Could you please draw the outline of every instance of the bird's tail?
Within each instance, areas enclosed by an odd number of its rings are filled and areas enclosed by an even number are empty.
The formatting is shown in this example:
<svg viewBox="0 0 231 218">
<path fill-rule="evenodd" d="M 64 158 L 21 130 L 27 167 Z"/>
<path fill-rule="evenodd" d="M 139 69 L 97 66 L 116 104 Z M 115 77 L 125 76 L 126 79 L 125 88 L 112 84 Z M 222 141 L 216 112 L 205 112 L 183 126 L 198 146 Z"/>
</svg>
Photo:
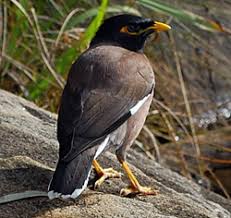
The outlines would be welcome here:
<svg viewBox="0 0 231 218">
<path fill-rule="evenodd" d="M 64 162 L 60 160 L 59 161 L 56 168 L 55 172 L 48 188 L 48 196 L 51 200 L 52 199 L 60 197 L 65 199 L 68 198 L 77 198 L 83 191 L 87 186 L 88 181 L 91 170 L 92 162 L 94 158 L 94 151 L 93 154 L 87 150 L 86 150 L 69 162 Z"/>
</svg>

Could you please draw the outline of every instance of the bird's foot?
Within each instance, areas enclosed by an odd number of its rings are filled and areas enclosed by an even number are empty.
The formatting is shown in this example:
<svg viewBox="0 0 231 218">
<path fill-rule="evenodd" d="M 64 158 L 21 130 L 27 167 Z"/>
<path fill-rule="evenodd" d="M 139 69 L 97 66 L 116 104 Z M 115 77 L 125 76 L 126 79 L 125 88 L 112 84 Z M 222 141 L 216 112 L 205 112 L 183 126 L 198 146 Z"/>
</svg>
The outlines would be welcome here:
<svg viewBox="0 0 231 218">
<path fill-rule="evenodd" d="M 99 188 L 104 181 L 109 178 L 119 178 L 121 177 L 121 173 L 118 172 L 113 169 L 114 168 L 103 169 L 100 165 L 96 160 L 93 160 L 93 165 L 97 174 L 99 178 L 95 183 L 94 185 L 94 189 L 95 189 Z"/>
<path fill-rule="evenodd" d="M 127 174 L 128 177 L 131 183 L 131 185 L 126 188 L 125 188 L 120 191 L 120 195 L 123 196 L 140 195 L 156 195 L 158 194 L 158 190 L 153 189 L 149 187 L 141 186 L 135 176 L 130 169 L 126 161 L 123 161 L 122 164 L 122 166 Z"/>
<path fill-rule="evenodd" d="M 102 169 L 100 173 L 97 172 L 97 173 L 100 178 L 96 181 L 94 185 L 94 189 L 95 189 L 99 188 L 106 179 L 113 178 L 121 178 L 121 174 L 122 173 L 118 172 L 112 168 L 108 168 L 106 169 Z"/>
<path fill-rule="evenodd" d="M 126 188 L 121 189 L 120 194 L 121 196 L 138 195 L 157 195 L 159 193 L 158 190 L 153 189 L 149 187 L 141 186 L 142 185 L 132 186 L 132 185 Z"/>
</svg>

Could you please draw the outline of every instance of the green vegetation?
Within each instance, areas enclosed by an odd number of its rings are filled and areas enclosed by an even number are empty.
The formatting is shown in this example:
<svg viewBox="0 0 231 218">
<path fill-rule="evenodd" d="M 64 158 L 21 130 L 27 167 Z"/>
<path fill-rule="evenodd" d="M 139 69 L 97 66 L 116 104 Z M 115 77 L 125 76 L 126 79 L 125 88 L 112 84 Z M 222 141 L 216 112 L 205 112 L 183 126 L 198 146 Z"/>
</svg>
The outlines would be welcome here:
<svg viewBox="0 0 231 218">
<path fill-rule="evenodd" d="M 200 16 L 187 11 L 177 9 L 157 1 L 144 0 L 140 0 L 135 3 L 126 4 L 121 6 L 114 3 L 109 3 L 105 0 L 98 4 L 96 1 L 80 1 L 70 0 L 65 2 L 61 0 L 57 1 L 50 0 L 44 1 L 11 0 L 7 1 L 2 1 L 2 14 L 4 19 L 3 25 L 2 45 L 1 86 L 14 92 L 18 93 L 42 106 L 47 107 L 49 110 L 56 111 L 58 102 L 55 100 L 50 101 L 50 97 L 57 99 L 64 84 L 64 79 L 72 62 L 74 61 L 81 51 L 85 49 L 105 16 L 109 16 L 118 13 L 133 13 L 138 15 L 142 14 L 142 6 L 158 12 L 160 14 L 165 14 L 167 19 L 170 15 L 175 19 L 183 20 L 207 29 L 216 30 L 210 21 Z"/>
</svg>

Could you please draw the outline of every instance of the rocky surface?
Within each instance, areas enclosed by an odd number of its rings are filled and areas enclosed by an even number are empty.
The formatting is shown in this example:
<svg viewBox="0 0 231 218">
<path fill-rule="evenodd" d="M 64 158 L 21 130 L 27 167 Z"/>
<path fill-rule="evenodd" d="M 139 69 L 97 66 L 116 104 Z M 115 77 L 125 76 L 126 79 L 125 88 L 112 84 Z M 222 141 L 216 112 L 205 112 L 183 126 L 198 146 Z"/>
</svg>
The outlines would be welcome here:
<svg viewBox="0 0 231 218">
<path fill-rule="evenodd" d="M 63 201 L 58 199 L 51 201 L 44 197 L 21 200 L 0 205 L 0 218 L 21 217 L 34 217 L 38 218 L 53 217 L 155 217 L 189 217 L 230 218 L 231 202 L 220 196 L 206 190 L 189 180 L 165 168 L 137 152 L 130 150 L 128 156 L 128 160 L 133 170 L 142 184 L 154 186 L 159 190 L 160 194 L 156 196 L 137 196 L 133 198 L 128 198 L 120 197 L 119 192 L 121 188 L 125 187 L 128 181 L 124 175 L 119 179 L 110 180 L 96 191 L 91 190 L 91 181 L 88 189 L 83 193 L 79 199 L 72 201 Z M 11 193 L 21 192 L 28 190 L 35 190 L 46 191 L 54 167 L 57 159 L 58 144 L 56 140 L 56 115 L 50 113 L 21 98 L 4 91 L 0 89 L 0 196 Z M 112 166 L 117 170 L 121 170 L 115 155 L 108 151 L 101 156 L 99 161 L 106 167 Z M 91 177 L 94 178 L 94 172 Z"/>
</svg>

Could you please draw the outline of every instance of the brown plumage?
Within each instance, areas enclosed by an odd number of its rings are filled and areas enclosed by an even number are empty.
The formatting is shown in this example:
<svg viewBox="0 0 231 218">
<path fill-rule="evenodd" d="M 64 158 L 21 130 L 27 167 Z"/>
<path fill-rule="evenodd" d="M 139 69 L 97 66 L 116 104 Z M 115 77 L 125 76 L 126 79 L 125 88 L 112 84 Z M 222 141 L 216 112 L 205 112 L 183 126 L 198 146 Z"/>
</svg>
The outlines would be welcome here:
<svg viewBox="0 0 231 218">
<path fill-rule="evenodd" d="M 101 152 L 110 146 L 116 146 L 117 150 L 116 152 L 118 159 L 127 173 L 131 183 L 130 187 L 122 190 L 121 194 L 126 195 L 132 193 L 155 194 L 156 192 L 152 189 L 140 186 L 138 182 L 130 171 L 126 162 L 126 150 L 130 147 L 141 130 L 148 112 L 152 99 L 154 87 L 154 75 L 150 63 L 142 51 L 146 37 L 155 30 L 150 31 L 150 26 L 154 26 L 155 22 L 143 18 L 130 15 L 122 15 L 106 20 L 97 33 L 91 44 L 89 49 L 84 52 L 72 66 L 69 73 L 67 83 L 63 92 L 59 113 L 58 122 L 58 139 L 60 144 L 59 159 L 55 173 L 49 187 L 49 197 L 77 198 L 86 187 L 91 169 L 91 165 L 93 164 L 100 178 L 96 183 L 95 187 L 99 186 L 107 177 L 118 177 L 119 175 L 116 171 L 102 169 L 96 159 Z M 129 25 L 129 23 L 139 25 L 140 30 L 136 28 L 135 32 L 143 30 L 144 32 L 137 35 L 125 33 L 123 27 Z M 125 40 L 130 43 L 124 44 Z M 148 35 L 145 30 L 149 31 Z"/>
</svg>

